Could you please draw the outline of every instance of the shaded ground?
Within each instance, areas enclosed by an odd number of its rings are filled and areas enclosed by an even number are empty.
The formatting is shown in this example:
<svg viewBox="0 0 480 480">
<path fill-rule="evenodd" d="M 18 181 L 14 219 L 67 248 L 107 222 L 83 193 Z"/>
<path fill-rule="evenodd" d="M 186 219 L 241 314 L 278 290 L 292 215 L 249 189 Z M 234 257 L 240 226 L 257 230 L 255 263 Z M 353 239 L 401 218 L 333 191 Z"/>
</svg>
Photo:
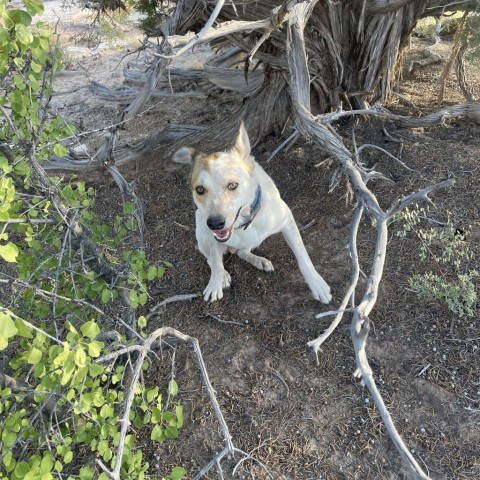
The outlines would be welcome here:
<svg viewBox="0 0 480 480">
<path fill-rule="evenodd" d="M 316 146 L 300 141 L 288 152 L 266 161 L 281 140 L 271 139 L 253 151 L 257 159 L 276 182 L 300 227 L 308 226 L 302 235 L 315 265 L 333 289 L 334 299 L 328 308 L 312 300 L 291 253 L 281 236 L 270 237 L 258 250 L 275 264 L 273 275 L 258 271 L 235 256 L 225 260 L 233 282 L 222 301 L 208 305 L 200 299 L 171 304 L 151 320 L 149 330 L 166 324 L 199 339 L 206 365 L 235 445 L 253 456 L 240 463 L 241 455 L 223 462 L 224 478 L 231 478 L 232 467 L 236 465 L 237 478 L 314 479 L 389 479 L 406 478 L 402 464 L 382 426 L 381 419 L 366 390 L 352 377 L 355 366 L 348 314 L 331 339 L 324 343 L 318 366 L 307 344 L 327 327 L 331 317 L 316 320 L 314 315 L 337 307 L 350 279 L 350 265 L 346 248 L 353 206 L 345 195 L 345 178 L 329 193 L 334 167 L 322 162 L 327 156 Z M 465 320 L 454 316 L 441 301 L 419 300 L 406 286 L 411 273 L 432 270 L 436 266 L 419 260 L 419 243 L 412 237 L 397 239 L 393 225 L 383 283 L 377 305 L 371 316 L 373 327 L 366 350 L 386 403 L 403 438 L 434 479 L 479 479 L 480 409 L 480 331 L 477 317 Z M 434 196 L 436 206 L 430 218 L 444 222 L 449 210 L 458 228 L 473 227 L 466 241 L 478 254 L 470 267 L 479 269 L 478 249 L 480 234 L 479 125 L 459 122 L 428 129 L 399 131 L 387 124 L 388 133 L 404 140 L 401 159 L 417 173 L 411 173 L 373 149 L 363 160 L 395 181 L 371 184 L 384 208 L 403 195 L 452 176 L 457 185 Z M 172 295 L 201 292 L 209 279 L 209 268 L 196 247 L 194 232 L 194 208 L 188 184 L 188 169 L 173 167 L 157 150 L 123 172 L 136 186 L 136 194 L 145 202 L 148 257 L 154 261 L 168 260 L 173 266 L 152 290 L 149 308 Z M 147 438 L 139 440 L 152 467 L 150 474 L 161 475 L 169 465 L 184 465 L 190 477 L 224 446 L 191 352 L 180 346 L 175 355 L 175 370 L 186 420 L 178 441 L 157 445 Z M 163 99 L 126 129 L 123 140 L 141 138 L 173 122 L 206 125 L 232 111 L 238 101 L 226 93 L 218 100 L 212 97 L 204 99 Z M 417 107 L 398 99 L 387 107 L 402 114 L 428 113 L 439 108 L 434 103 L 440 67 L 417 70 L 401 84 L 400 93 Z M 57 101 L 58 108 L 88 129 L 111 122 L 121 107 L 93 99 L 84 88 Z M 397 154 L 400 146 L 382 135 L 382 125 L 374 120 L 363 120 L 354 128 L 357 144 L 372 143 Z M 121 71 L 108 72 L 108 67 L 117 63 L 120 55 L 83 58 L 81 65 L 88 78 L 121 83 Z M 95 178 L 98 210 L 111 217 L 122 201 L 114 181 L 105 174 Z M 374 238 L 373 227 L 364 219 L 359 241 L 362 268 L 368 271 Z M 171 352 L 164 352 L 163 363 L 146 373 L 147 383 L 165 386 L 171 374 Z M 447 103 L 462 101 L 453 77 L 447 87 Z M 338 128 L 349 143 L 353 124 L 346 122 Z M 69 89 L 85 83 L 85 78 L 70 79 Z M 478 92 L 480 77 L 477 72 L 471 79 Z M 207 478 L 221 478 L 214 469 Z M 98 133 L 92 144 L 101 140 Z"/>
</svg>

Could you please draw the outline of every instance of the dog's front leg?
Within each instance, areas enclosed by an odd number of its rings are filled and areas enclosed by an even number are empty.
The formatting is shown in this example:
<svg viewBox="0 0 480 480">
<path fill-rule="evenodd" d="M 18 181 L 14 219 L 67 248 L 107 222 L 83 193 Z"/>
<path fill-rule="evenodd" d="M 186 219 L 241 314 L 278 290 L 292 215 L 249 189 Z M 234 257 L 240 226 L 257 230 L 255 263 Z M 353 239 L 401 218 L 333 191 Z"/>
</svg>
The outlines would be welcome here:
<svg viewBox="0 0 480 480">
<path fill-rule="evenodd" d="M 202 252 L 206 257 L 211 270 L 211 276 L 208 284 L 203 293 L 205 302 L 210 300 L 212 302 L 223 298 L 223 288 L 228 288 L 231 283 L 231 278 L 229 273 L 225 269 L 223 265 L 223 251 L 217 248 L 210 248 L 208 252 Z"/>
<path fill-rule="evenodd" d="M 321 301 L 323 303 L 329 303 L 332 297 L 330 293 L 330 288 L 323 278 L 318 274 L 313 265 L 303 242 L 295 221 L 291 212 L 289 210 L 287 222 L 282 230 L 282 232 L 289 246 L 292 250 L 297 260 L 300 270 L 311 290 L 314 298 Z"/>
</svg>

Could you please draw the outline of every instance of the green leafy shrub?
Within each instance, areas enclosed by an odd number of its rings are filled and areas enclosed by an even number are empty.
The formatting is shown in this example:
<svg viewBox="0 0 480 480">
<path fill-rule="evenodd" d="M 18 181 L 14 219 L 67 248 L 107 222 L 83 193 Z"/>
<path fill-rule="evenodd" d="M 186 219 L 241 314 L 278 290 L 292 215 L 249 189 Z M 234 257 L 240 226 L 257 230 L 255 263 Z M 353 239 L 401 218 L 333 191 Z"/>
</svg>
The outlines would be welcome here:
<svg viewBox="0 0 480 480">
<path fill-rule="evenodd" d="M 121 309 L 134 311 L 148 302 L 148 283 L 162 278 L 168 264 L 154 265 L 149 262 L 142 248 L 137 246 L 138 226 L 134 203 L 126 202 L 111 225 L 101 222 L 94 211 L 95 192 L 83 182 L 46 176 L 40 164 L 51 156 L 66 154 L 64 139 L 74 135 L 74 127 L 50 112 L 49 105 L 55 71 L 60 68 L 61 54 L 51 41 L 51 29 L 41 23 L 32 28 L 32 17 L 44 10 L 41 0 L 24 0 L 25 9 L 10 8 L 6 0 L 0 0 L 0 158 L 0 279 L 3 295 L 0 306 L 0 352 L 3 356 L 0 378 L 0 478 L 49 480 L 55 478 L 108 479 L 95 462 L 100 460 L 110 469 L 115 464 L 124 402 L 125 369 L 117 357 L 108 364 L 101 359 L 116 348 L 130 344 L 125 332 L 107 345 L 100 335 L 107 327 L 113 327 Z M 168 389 L 168 401 L 164 402 L 158 387 L 137 386 L 129 419 L 134 428 L 152 430 L 152 441 L 163 442 L 176 438 L 184 420 L 176 383 L 171 383 Z M 134 435 L 127 432 L 121 463 L 120 477 L 127 479 L 144 478 L 149 467 Z M 146 318 L 139 317 L 137 337 L 145 336 Z M 177 480 L 184 476 L 185 470 L 178 466 L 168 477 Z M 127 333 L 135 329 L 135 321 L 127 327 Z"/>
<path fill-rule="evenodd" d="M 460 317 L 474 317 L 477 296 L 474 280 L 479 277 L 479 272 L 474 269 L 465 274 L 458 274 L 456 283 L 447 281 L 439 275 L 429 272 L 422 274 L 416 274 L 409 278 L 409 285 L 417 294 L 420 299 L 431 298 L 444 301 L 449 309 Z"/>
<path fill-rule="evenodd" d="M 474 258 L 474 253 L 470 248 L 467 238 L 470 231 L 462 232 L 455 227 L 449 214 L 446 222 L 435 227 L 423 228 L 429 214 L 429 209 L 417 206 L 412 209 L 406 209 L 397 215 L 396 220 L 402 223 L 401 227 L 396 233 L 397 237 L 404 238 L 409 234 L 413 234 L 419 242 L 419 257 L 423 262 L 432 261 L 436 264 L 438 273 L 428 272 L 415 274 L 410 277 L 408 281 L 410 288 L 417 293 L 419 299 L 432 298 L 444 301 L 452 312 L 461 317 L 471 317 L 475 315 L 477 296 L 475 283 L 480 273 L 476 270 L 469 267 Z"/>
</svg>

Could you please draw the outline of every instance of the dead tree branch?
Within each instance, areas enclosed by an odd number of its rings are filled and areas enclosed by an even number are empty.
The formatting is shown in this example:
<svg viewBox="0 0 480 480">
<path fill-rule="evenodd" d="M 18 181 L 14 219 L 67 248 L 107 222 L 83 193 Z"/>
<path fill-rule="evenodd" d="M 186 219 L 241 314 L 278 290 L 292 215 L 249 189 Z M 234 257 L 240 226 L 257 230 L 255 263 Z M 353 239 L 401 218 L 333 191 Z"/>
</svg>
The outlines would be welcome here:
<svg viewBox="0 0 480 480">
<path fill-rule="evenodd" d="M 214 461 L 211 462 L 201 470 L 201 475 L 197 474 L 194 478 L 199 478 L 226 455 L 240 450 L 235 448 L 232 442 L 232 438 L 216 397 L 208 375 L 199 344 L 197 339 L 184 334 L 170 327 L 163 327 L 154 331 L 142 344 L 131 347 L 126 347 L 131 351 L 135 351 L 139 354 L 136 359 L 132 375 L 126 388 L 126 394 L 123 406 L 123 414 L 121 422 L 119 443 L 117 448 L 116 461 L 113 469 L 111 472 L 98 458 L 96 462 L 108 477 L 115 480 L 120 480 L 120 471 L 127 432 L 130 426 L 129 414 L 131 409 L 135 394 L 136 387 L 139 381 L 143 363 L 146 357 L 151 350 L 153 345 L 166 336 L 170 336 L 190 345 L 192 347 L 198 363 L 203 381 L 205 387 L 224 438 L 225 446 L 221 453 L 221 456 L 217 455 Z M 98 363 L 110 362 L 118 352 L 113 354 L 97 359 Z M 125 348 L 121 353 L 126 353 Z"/>
<path fill-rule="evenodd" d="M 309 95 L 309 80 L 303 33 L 308 18 L 311 13 L 312 3 L 304 2 L 295 6 L 296 14 L 289 22 L 286 50 L 291 72 L 290 83 L 297 129 L 307 137 L 315 140 L 343 166 L 352 184 L 359 203 L 351 230 L 350 245 L 351 256 L 353 264 L 352 281 L 339 310 L 344 310 L 348 299 L 352 300 L 353 315 L 351 331 L 357 362 L 356 375 L 362 378 L 373 397 L 392 441 L 415 478 L 429 479 L 403 442 L 397 431 L 389 413 L 378 390 L 366 355 L 365 348 L 369 327 L 368 317 L 377 300 L 379 286 L 383 273 L 388 236 L 387 220 L 400 208 L 414 201 L 427 198 L 427 194 L 439 188 L 451 185 L 454 181 L 447 181 L 414 194 L 401 201 L 385 215 L 372 192 L 368 189 L 349 152 L 336 135 L 332 134 L 328 129 L 320 125 L 310 112 Z M 360 218 L 364 208 L 376 223 L 377 237 L 373 259 L 365 288 L 360 303 L 355 307 L 353 295 L 358 279 L 359 265 L 355 242 Z M 317 341 L 309 342 L 316 354 L 322 342 L 331 333 L 332 325 Z M 333 323 L 333 329 L 340 320 L 342 312 L 337 315 Z"/>
</svg>

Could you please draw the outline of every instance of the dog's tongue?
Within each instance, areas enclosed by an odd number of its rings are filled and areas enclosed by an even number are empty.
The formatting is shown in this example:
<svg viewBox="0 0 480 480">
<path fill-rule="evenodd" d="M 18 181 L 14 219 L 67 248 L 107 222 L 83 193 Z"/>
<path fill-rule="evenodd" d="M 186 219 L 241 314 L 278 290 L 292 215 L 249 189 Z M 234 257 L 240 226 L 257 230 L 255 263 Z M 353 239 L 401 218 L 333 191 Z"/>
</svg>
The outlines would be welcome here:
<svg viewBox="0 0 480 480">
<path fill-rule="evenodd" d="M 228 240 L 231 234 L 232 227 L 221 230 L 214 230 L 213 233 L 214 237 L 215 235 L 216 240 L 220 241 L 220 242 Z"/>
</svg>

